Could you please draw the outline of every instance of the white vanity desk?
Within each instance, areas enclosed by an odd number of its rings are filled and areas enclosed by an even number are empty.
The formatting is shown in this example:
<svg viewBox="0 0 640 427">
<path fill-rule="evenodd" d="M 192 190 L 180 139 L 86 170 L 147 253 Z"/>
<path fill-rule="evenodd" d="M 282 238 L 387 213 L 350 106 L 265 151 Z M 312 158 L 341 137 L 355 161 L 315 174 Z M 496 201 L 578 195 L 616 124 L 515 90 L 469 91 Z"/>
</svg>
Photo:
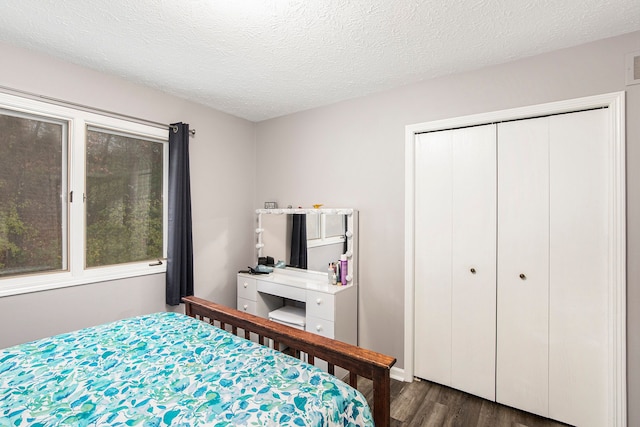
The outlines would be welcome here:
<svg viewBox="0 0 640 427">
<path fill-rule="evenodd" d="M 317 272 L 292 269 L 274 269 L 274 272 L 267 275 L 252 275 L 240 272 L 237 277 L 237 308 L 248 313 L 267 318 L 270 312 L 287 304 L 305 308 L 305 330 L 330 338 L 357 345 L 357 286 L 352 284 L 344 286 L 339 286 L 328 284 L 327 275 Z"/>
<path fill-rule="evenodd" d="M 286 268 L 276 268 L 269 275 L 252 275 L 240 272 L 237 277 L 237 309 L 268 319 L 269 313 L 286 305 L 298 307 L 297 319 L 301 319 L 304 312 L 304 326 L 307 331 L 354 345 L 358 345 L 358 269 L 357 265 L 358 241 L 358 211 L 350 208 L 332 209 L 256 209 L 256 259 L 265 254 L 280 260 L 290 259 L 293 215 L 306 215 L 307 235 L 308 269 Z M 337 261 L 342 256 L 346 257 L 348 275 L 344 286 L 328 284 L 327 268 L 328 262 Z"/>
</svg>

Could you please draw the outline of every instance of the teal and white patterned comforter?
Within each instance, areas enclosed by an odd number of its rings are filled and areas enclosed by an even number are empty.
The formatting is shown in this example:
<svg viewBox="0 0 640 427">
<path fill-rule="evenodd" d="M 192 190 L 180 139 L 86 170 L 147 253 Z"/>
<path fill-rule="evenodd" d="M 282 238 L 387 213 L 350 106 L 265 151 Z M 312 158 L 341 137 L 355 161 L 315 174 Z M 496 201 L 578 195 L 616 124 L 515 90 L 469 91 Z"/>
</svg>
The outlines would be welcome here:
<svg viewBox="0 0 640 427">
<path fill-rule="evenodd" d="M 233 425 L 324 426 L 348 426 L 373 425 L 370 409 L 359 392 L 319 369 L 271 349 L 243 339 L 198 320 L 177 313 L 159 313 L 142 316 L 52 337 L 6 349 L 0 351 L 0 426 L 229 426 Z"/>
</svg>

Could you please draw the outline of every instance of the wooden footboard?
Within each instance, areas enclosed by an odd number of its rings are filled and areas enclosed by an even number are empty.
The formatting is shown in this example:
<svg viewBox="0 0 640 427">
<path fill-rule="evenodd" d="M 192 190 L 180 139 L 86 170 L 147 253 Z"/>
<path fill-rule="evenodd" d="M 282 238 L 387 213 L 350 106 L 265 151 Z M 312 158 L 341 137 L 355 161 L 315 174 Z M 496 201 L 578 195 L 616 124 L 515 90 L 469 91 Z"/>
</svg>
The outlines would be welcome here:
<svg viewBox="0 0 640 427">
<path fill-rule="evenodd" d="M 251 333 L 257 334 L 260 343 L 264 345 L 264 338 L 271 339 L 292 349 L 297 356 L 301 351 L 308 355 L 309 363 L 313 364 L 315 358 L 326 361 L 329 366 L 329 372 L 333 374 L 334 366 L 339 366 L 349 371 L 349 382 L 352 387 L 357 388 L 357 375 L 372 380 L 374 397 L 373 410 L 374 421 L 377 427 L 385 427 L 390 425 L 390 368 L 395 364 L 395 358 L 339 341 L 320 336 L 312 333 L 300 330 L 230 308 L 196 297 L 191 296 L 183 298 L 186 308 L 186 315 L 218 325 L 225 330 L 229 325 L 233 333 L 237 335 L 239 329 L 244 331 L 244 337 L 248 339 Z"/>
</svg>

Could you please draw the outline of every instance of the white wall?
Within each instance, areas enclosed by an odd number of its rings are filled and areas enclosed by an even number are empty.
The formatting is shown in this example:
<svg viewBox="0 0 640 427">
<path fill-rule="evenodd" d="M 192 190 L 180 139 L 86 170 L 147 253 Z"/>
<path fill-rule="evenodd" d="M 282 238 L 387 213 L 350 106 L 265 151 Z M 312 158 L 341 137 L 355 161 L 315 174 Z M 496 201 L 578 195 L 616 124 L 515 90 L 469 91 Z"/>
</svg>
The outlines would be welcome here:
<svg viewBox="0 0 640 427">
<path fill-rule="evenodd" d="M 235 273 L 252 261 L 255 174 L 252 166 L 255 154 L 255 132 L 253 123 L 206 107 L 84 68 L 0 43 L 0 55 L 3 59 L 0 69 L 0 85 L 162 123 L 187 122 L 197 133 L 190 143 L 192 190 L 195 294 L 233 307 L 236 302 Z M 166 310 L 164 284 L 165 274 L 130 279 L 0 298 L 0 348 L 51 335 L 134 315 Z"/>
<path fill-rule="evenodd" d="M 267 200 L 276 200 L 280 205 L 309 206 L 314 203 L 322 203 L 327 207 L 353 207 L 360 210 L 360 276 L 359 337 L 361 345 L 398 357 L 397 366 L 403 368 L 404 286 L 403 267 L 404 221 L 404 129 L 409 124 L 612 92 L 627 90 L 628 244 L 628 352 L 629 403 L 640 401 L 640 265 L 637 261 L 640 251 L 640 86 L 625 87 L 625 54 L 640 50 L 640 31 L 626 35 L 467 73 L 432 80 L 377 94 L 258 123 L 257 135 L 258 176 L 256 206 Z M 629 425 L 640 425 L 640 407 L 629 405 Z"/>
</svg>

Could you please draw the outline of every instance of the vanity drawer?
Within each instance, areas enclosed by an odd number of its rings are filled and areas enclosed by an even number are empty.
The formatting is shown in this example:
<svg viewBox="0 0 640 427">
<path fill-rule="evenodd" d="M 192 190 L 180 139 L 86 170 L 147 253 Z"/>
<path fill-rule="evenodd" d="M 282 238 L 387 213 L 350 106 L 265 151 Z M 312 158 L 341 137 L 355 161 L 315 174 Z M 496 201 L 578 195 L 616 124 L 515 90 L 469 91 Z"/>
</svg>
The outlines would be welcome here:
<svg viewBox="0 0 640 427">
<path fill-rule="evenodd" d="M 242 298 L 254 301 L 256 301 L 256 279 L 242 276 L 237 276 L 237 294 L 238 298 Z"/>
<path fill-rule="evenodd" d="M 304 288 L 276 283 L 270 281 L 258 280 L 256 285 L 259 292 L 273 295 L 297 301 L 304 302 L 306 301 L 307 290 Z"/>
<path fill-rule="evenodd" d="M 250 314 L 256 315 L 257 310 L 256 309 L 256 301 L 254 301 L 239 297 L 238 299 L 237 297 L 237 309 L 240 311 Z"/>
<path fill-rule="evenodd" d="M 316 317 L 334 322 L 335 320 L 335 304 L 334 295 L 315 291 L 307 291 L 306 300 L 306 309 L 308 316 Z"/>
<path fill-rule="evenodd" d="M 306 331 L 329 338 L 333 339 L 335 335 L 334 334 L 334 322 L 328 321 L 328 320 L 310 316 L 307 313 L 306 322 Z"/>
</svg>

